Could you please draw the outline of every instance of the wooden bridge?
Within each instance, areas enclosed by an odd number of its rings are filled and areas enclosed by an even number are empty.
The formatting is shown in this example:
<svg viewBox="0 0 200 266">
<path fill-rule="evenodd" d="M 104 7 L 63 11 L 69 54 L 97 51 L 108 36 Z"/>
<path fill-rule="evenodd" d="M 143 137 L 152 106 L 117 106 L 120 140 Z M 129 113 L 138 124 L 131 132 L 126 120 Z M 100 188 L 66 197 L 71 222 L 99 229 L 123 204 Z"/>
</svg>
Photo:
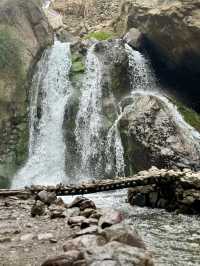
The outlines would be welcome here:
<svg viewBox="0 0 200 266">
<path fill-rule="evenodd" d="M 5 197 L 14 196 L 27 198 L 32 196 L 43 190 L 50 192 L 55 192 L 57 196 L 81 195 L 86 194 L 108 191 L 126 188 L 133 187 L 144 186 L 148 185 L 164 183 L 168 183 L 180 180 L 180 178 L 184 176 L 184 172 L 179 172 L 179 174 L 173 174 L 174 171 L 166 171 L 161 173 L 159 170 L 156 172 L 149 172 L 145 175 L 139 174 L 132 177 L 118 178 L 115 179 L 97 180 L 86 183 L 77 184 L 75 185 L 69 185 L 59 184 L 55 186 L 38 186 L 32 185 L 31 187 L 27 187 L 23 189 L 12 190 L 8 189 L 0 189 L 0 197 Z"/>
</svg>

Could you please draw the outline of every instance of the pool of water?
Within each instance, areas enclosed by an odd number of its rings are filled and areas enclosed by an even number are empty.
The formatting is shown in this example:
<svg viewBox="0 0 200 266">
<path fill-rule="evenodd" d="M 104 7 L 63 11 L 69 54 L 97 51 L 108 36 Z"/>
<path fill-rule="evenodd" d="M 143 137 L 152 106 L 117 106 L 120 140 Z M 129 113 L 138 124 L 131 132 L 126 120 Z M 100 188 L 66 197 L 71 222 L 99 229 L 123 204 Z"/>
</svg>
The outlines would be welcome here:
<svg viewBox="0 0 200 266">
<path fill-rule="evenodd" d="M 98 207 L 107 207 L 121 210 L 125 213 L 126 221 L 129 223 L 133 224 L 140 234 L 145 242 L 149 250 L 152 252 L 155 259 L 155 264 L 161 266 L 167 266 L 171 265 L 178 266 L 200 266 L 200 217 L 196 216 L 188 216 L 179 214 L 169 213 L 163 210 L 145 208 L 133 207 L 126 202 L 127 194 L 127 190 L 126 189 L 110 192 L 104 192 L 93 194 L 88 194 L 87 197 L 94 201 Z M 73 197 L 65 197 L 65 201 L 70 202 Z"/>
</svg>

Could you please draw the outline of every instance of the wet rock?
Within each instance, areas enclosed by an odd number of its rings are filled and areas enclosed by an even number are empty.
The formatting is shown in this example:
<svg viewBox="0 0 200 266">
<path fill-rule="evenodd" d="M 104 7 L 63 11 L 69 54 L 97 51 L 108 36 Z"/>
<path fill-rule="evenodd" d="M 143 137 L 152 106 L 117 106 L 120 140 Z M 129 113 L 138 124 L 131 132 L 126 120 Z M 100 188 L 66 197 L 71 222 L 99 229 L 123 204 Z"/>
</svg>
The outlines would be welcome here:
<svg viewBox="0 0 200 266">
<path fill-rule="evenodd" d="M 107 227 L 109 227 L 115 224 L 120 223 L 123 219 L 123 214 L 119 211 L 115 211 L 110 209 L 108 210 L 103 214 L 99 220 L 99 224 L 98 224 L 101 229 L 103 229 Z"/>
<path fill-rule="evenodd" d="M 34 205 L 32 206 L 31 211 L 31 215 L 34 217 L 38 215 L 39 216 L 44 215 L 46 212 L 46 206 L 43 202 L 39 201 L 36 201 Z"/>
<path fill-rule="evenodd" d="M 142 45 L 142 41 L 144 37 L 143 38 L 143 33 L 141 33 L 138 29 L 134 28 L 131 28 L 125 35 L 123 38 L 124 41 L 135 49 L 140 49 Z"/>
</svg>

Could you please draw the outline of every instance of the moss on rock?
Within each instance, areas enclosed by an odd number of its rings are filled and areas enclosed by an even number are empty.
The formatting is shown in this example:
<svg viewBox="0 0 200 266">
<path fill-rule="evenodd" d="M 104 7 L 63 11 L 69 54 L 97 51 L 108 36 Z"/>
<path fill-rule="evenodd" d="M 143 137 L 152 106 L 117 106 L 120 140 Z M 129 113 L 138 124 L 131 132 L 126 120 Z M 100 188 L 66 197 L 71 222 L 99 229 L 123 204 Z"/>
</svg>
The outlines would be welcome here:
<svg viewBox="0 0 200 266">
<path fill-rule="evenodd" d="M 172 101 L 174 105 L 176 105 L 178 110 L 184 118 L 187 123 L 193 127 L 198 131 L 200 132 L 200 114 L 199 114 L 192 109 L 186 106 L 180 101 L 174 98 L 169 99 Z"/>
<path fill-rule="evenodd" d="M 98 31 L 99 32 L 95 31 L 97 32 L 92 32 L 87 34 L 84 38 L 85 39 L 95 39 L 99 41 L 108 40 L 113 38 L 114 37 L 114 33 L 110 32 Z"/>
</svg>

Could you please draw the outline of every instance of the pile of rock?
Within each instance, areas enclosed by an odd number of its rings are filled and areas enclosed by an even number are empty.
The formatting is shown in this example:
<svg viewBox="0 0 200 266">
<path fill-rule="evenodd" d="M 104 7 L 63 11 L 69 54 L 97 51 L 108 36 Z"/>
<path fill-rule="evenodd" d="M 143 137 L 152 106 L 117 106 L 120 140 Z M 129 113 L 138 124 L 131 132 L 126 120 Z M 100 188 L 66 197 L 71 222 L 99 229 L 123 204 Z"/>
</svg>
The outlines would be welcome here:
<svg viewBox="0 0 200 266">
<path fill-rule="evenodd" d="M 32 216 L 48 215 L 52 219 L 57 219 L 61 218 L 65 219 L 73 232 L 71 237 L 67 239 L 63 246 L 63 252 L 58 256 L 47 259 L 41 266 L 66 265 L 134 265 L 149 266 L 154 265 L 151 256 L 147 250 L 144 243 L 138 234 L 131 225 L 127 225 L 123 220 L 123 216 L 121 212 L 109 209 L 97 209 L 94 202 L 84 197 L 77 197 L 69 204 L 65 204 L 61 198 L 57 199 L 54 193 L 51 193 L 44 190 L 37 194 L 35 203 L 32 208 L 31 211 Z"/>
<path fill-rule="evenodd" d="M 160 170 L 153 166 L 149 171 L 143 171 L 139 172 L 139 175 L 144 178 L 148 176 L 153 176 L 155 182 L 152 184 L 148 184 L 141 186 L 134 187 L 129 189 L 128 194 L 128 200 L 131 205 L 137 205 L 142 207 L 146 206 L 156 208 L 163 208 L 169 211 L 175 211 L 183 213 L 192 214 L 200 214 L 200 172 L 193 172 L 189 169 L 185 169 L 182 171 L 168 170 L 164 169 Z"/>
</svg>

